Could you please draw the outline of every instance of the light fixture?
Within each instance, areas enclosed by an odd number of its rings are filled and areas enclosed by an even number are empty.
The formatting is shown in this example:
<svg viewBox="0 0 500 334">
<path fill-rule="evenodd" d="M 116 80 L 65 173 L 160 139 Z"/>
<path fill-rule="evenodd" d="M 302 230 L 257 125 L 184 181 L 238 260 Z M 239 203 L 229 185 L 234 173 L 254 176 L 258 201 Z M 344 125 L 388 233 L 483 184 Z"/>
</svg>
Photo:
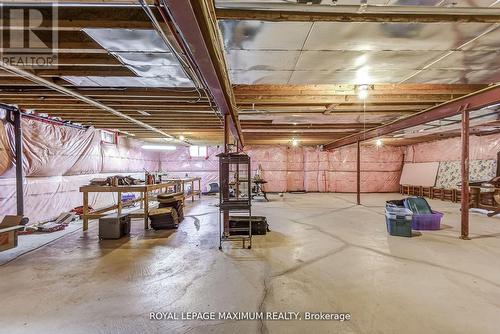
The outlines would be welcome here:
<svg viewBox="0 0 500 334">
<path fill-rule="evenodd" d="M 142 145 L 142 149 L 149 150 L 169 150 L 171 151 L 176 150 L 176 146 L 168 145 L 149 145 L 145 144 L 147 145 Z"/>
<path fill-rule="evenodd" d="M 299 142 L 297 139 L 293 138 L 291 142 L 294 147 L 298 146 Z"/>
<path fill-rule="evenodd" d="M 355 65 L 357 66 L 361 66 L 365 64 L 367 60 L 367 56 L 368 55 L 364 54 L 360 56 L 355 59 Z"/>
<path fill-rule="evenodd" d="M 379 147 L 383 146 L 383 141 L 381 139 L 377 139 L 375 142 L 375 144 L 378 148 Z"/>
<path fill-rule="evenodd" d="M 180 141 L 184 141 L 185 139 L 186 138 L 182 135 L 180 135 L 179 138 Z"/>
<path fill-rule="evenodd" d="M 373 79 L 370 75 L 370 67 L 366 65 L 365 65 L 356 70 L 355 79 L 356 84 L 365 85 L 372 82 L 374 80 Z"/>
<path fill-rule="evenodd" d="M 369 86 L 367 85 L 360 85 L 362 86 L 358 86 L 358 97 L 363 100 L 364 100 L 368 97 L 369 93 L 368 95 Z"/>
<path fill-rule="evenodd" d="M 293 124 L 295 127 L 298 123 L 297 122 L 293 122 Z"/>
</svg>

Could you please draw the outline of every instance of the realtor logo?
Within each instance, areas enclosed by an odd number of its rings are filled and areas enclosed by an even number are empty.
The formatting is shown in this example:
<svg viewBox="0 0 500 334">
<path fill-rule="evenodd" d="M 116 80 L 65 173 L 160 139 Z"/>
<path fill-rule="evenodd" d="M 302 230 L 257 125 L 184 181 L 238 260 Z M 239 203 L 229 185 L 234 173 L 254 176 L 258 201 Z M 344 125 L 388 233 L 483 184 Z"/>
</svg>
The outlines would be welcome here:
<svg viewBox="0 0 500 334">
<path fill-rule="evenodd" d="M 57 10 L 57 6 L 52 5 L 28 7 L 11 4 L 0 4 L 0 58 L 3 62 L 13 66 L 28 68 L 54 68 L 57 64 L 58 34 L 57 24 L 58 22 Z"/>
</svg>

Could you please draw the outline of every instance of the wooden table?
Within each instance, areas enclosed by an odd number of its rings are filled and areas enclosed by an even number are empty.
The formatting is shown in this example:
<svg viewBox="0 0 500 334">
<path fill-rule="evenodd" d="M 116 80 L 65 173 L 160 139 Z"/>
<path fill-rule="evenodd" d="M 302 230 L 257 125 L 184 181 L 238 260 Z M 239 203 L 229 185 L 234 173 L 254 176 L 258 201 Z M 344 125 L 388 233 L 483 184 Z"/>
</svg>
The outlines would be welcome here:
<svg viewBox="0 0 500 334">
<path fill-rule="evenodd" d="M 195 197 L 197 194 L 200 199 L 201 197 L 201 177 L 194 177 L 190 178 L 181 178 L 177 179 L 173 178 L 172 179 L 168 179 L 165 181 L 172 182 L 176 182 L 174 181 L 180 182 L 180 189 L 176 189 L 176 192 L 180 192 L 185 193 L 185 186 L 186 182 L 191 184 L 191 194 L 190 196 L 186 196 L 186 194 L 183 195 L 186 197 L 191 197 L 191 200 L 194 202 Z M 194 184 L 196 180 L 198 184 L 198 188 L 196 191 L 194 188 Z"/>
<path fill-rule="evenodd" d="M 95 219 L 100 218 L 106 215 L 106 212 L 117 209 L 119 215 L 121 213 L 123 204 L 128 204 L 137 202 L 141 202 L 141 210 L 129 214 L 131 218 L 144 218 L 144 228 L 148 230 L 149 201 L 151 192 L 156 191 L 162 191 L 166 192 L 169 187 L 179 187 L 181 181 L 177 180 L 159 183 L 159 184 L 144 185 L 110 186 L 105 186 L 91 185 L 83 186 L 79 189 L 83 194 L 83 213 L 82 217 L 83 221 L 83 231 L 88 230 L 88 223 L 89 219 Z M 117 204 L 109 207 L 97 210 L 89 214 L 88 198 L 89 199 L 88 193 L 117 193 Z M 142 195 L 137 199 L 122 202 L 121 193 L 131 193 L 139 193 Z"/>
</svg>

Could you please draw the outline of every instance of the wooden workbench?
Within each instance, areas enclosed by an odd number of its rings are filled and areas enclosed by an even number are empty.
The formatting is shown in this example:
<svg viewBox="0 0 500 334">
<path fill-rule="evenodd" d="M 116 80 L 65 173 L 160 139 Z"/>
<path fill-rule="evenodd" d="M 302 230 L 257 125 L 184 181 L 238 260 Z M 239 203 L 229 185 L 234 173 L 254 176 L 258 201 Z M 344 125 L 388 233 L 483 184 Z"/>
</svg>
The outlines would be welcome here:
<svg viewBox="0 0 500 334">
<path fill-rule="evenodd" d="M 194 201 L 196 195 L 197 196 L 201 199 L 201 177 L 193 177 L 191 178 L 167 179 L 166 181 L 169 182 L 173 182 L 175 181 L 180 182 L 180 189 L 176 189 L 176 192 L 183 192 L 185 197 L 191 197 L 191 200 Z M 185 184 L 190 182 L 191 186 L 191 192 L 190 196 L 186 196 L 185 191 Z M 198 184 L 198 188 L 196 191 L 194 188 L 194 184 L 196 180 Z"/>
<path fill-rule="evenodd" d="M 144 185 L 112 186 L 103 186 L 91 185 L 83 186 L 79 189 L 83 194 L 83 213 L 82 217 L 83 221 L 83 231 L 88 230 L 88 223 L 89 219 L 96 219 L 105 216 L 106 212 L 117 209 L 118 213 L 120 214 L 124 203 L 128 204 L 137 202 L 141 202 L 141 209 L 129 214 L 131 218 L 144 218 L 144 228 L 147 229 L 149 224 L 148 223 L 149 207 L 150 193 L 154 191 L 166 192 L 169 187 L 179 188 L 181 184 L 180 180 L 173 180 L 171 181 L 163 182 L 158 184 Z M 89 199 L 88 193 L 117 193 L 117 204 L 109 207 L 97 210 L 89 214 L 88 198 Z M 121 198 L 122 193 L 141 193 L 140 198 L 123 202 Z"/>
</svg>

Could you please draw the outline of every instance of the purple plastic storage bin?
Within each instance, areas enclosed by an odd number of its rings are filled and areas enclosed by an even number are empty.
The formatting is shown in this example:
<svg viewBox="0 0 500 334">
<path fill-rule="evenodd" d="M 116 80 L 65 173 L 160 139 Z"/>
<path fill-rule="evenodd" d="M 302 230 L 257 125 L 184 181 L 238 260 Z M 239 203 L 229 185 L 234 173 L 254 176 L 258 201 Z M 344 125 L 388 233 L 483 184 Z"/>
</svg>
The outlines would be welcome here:
<svg viewBox="0 0 500 334">
<path fill-rule="evenodd" d="M 443 216 L 443 213 L 436 211 L 432 210 L 432 214 L 413 214 L 412 221 L 412 229 L 417 230 L 440 230 L 440 223 Z"/>
</svg>

